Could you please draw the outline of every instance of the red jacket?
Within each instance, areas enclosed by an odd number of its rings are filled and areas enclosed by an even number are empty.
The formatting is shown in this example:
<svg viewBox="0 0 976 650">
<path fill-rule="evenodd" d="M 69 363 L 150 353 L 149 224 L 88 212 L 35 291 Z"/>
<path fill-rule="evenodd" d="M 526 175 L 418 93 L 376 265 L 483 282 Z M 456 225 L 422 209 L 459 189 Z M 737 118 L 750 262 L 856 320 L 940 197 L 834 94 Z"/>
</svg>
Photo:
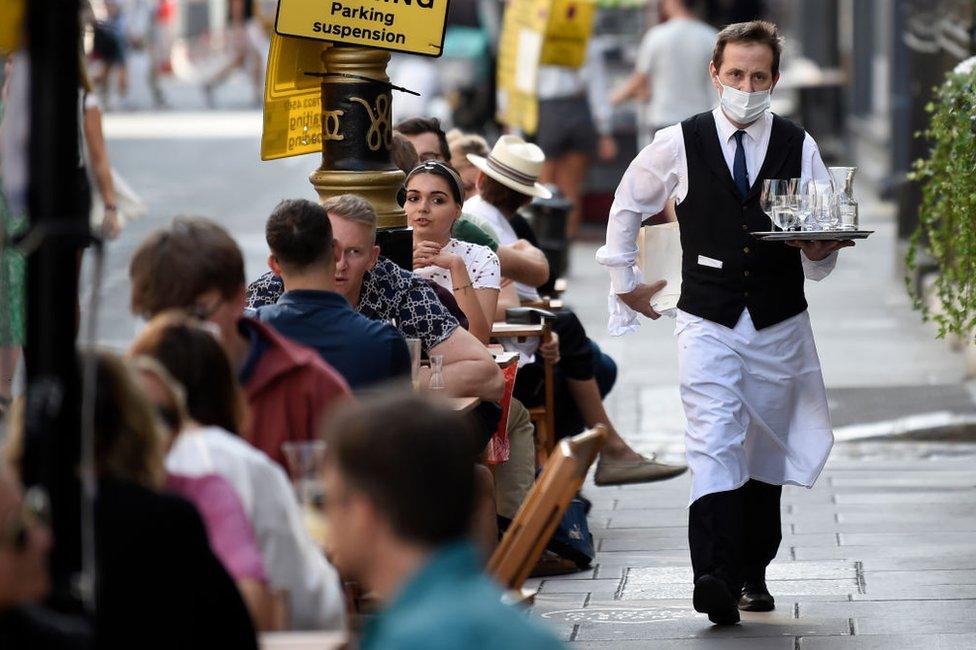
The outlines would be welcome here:
<svg viewBox="0 0 976 650">
<path fill-rule="evenodd" d="M 244 318 L 245 326 L 255 331 L 262 340 L 265 348 L 244 387 L 249 409 L 249 425 L 247 429 L 251 443 L 287 469 L 281 445 L 285 441 L 309 440 L 315 437 L 318 422 L 334 405 L 351 396 L 351 392 L 345 380 L 314 351 L 284 338 L 268 325 L 250 318 Z"/>
</svg>

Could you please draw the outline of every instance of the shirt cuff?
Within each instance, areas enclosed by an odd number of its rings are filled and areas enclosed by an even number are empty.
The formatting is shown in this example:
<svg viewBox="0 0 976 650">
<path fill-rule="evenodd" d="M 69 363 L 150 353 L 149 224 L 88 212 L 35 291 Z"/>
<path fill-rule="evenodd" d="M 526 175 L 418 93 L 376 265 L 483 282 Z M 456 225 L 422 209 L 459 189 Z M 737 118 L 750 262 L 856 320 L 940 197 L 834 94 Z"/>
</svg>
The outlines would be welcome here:
<svg viewBox="0 0 976 650">
<path fill-rule="evenodd" d="M 640 281 L 638 275 L 638 271 L 636 266 L 630 266 L 628 267 L 608 267 L 611 283 L 611 292 L 617 294 L 628 293 L 632 291 Z"/>
<path fill-rule="evenodd" d="M 801 259 L 805 278 L 814 281 L 819 281 L 825 278 L 831 273 L 835 266 L 837 261 L 838 251 L 834 251 L 822 260 L 814 261 L 808 259 L 805 253 L 801 253 Z"/>
</svg>

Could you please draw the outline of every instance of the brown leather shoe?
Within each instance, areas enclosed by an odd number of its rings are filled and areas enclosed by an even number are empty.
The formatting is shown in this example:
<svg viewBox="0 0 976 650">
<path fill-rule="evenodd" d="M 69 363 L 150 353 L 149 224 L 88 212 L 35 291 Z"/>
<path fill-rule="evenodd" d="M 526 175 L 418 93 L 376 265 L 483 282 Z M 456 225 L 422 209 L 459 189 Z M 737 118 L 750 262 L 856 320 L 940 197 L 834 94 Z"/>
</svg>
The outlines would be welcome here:
<svg viewBox="0 0 976 650">
<path fill-rule="evenodd" d="M 581 571 L 573 561 L 562 557 L 545 549 L 529 576 L 531 578 L 565 575 L 579 572 Z"/>
<path fill-rule="evenodd" d="M 655 482 L 672 478 L 680 475 L 687 471 L 687 465 L 672 465 L 656 462 L 653 457 L 649 459 L 644 457 L 638 460 L 617 460 L 608 458 L 601 453 L 598 460 L 594 478 L 595 484 L 599 486 L 621 485 L 625 484 Z"/>
</svg>

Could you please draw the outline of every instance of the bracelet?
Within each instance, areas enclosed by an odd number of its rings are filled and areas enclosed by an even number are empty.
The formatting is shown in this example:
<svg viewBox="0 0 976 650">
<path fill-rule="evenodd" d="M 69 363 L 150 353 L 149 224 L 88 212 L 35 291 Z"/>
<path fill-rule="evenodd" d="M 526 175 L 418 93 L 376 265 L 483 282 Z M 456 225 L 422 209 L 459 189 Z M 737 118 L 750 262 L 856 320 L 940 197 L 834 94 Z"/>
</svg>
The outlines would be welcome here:
<svg viewBox="0 0 976 650">
<path fill-rule="evenodd" d="M 108 211 L 117 212 L 117 206 L 114 204 L 105 204 L 103 209 L 107 212 Z"/>
<path fill-rule="evenodd" d="M 469 283 L 462 285 L 458 287 L 453 287 L 453 291 L 457 291 L 465 289 L 469 287 L 473 287 L 473 283 L 469 281 Z"/>
</svg>

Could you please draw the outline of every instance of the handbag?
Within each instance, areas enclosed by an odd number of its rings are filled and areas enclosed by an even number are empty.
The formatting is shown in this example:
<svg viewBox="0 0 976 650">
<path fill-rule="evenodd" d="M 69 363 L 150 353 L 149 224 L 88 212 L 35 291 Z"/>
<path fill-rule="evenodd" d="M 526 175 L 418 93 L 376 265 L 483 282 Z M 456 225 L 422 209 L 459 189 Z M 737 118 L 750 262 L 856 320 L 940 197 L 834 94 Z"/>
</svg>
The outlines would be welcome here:
<svg viewBox="0 0 976 650">
<path fill-rule="evenodd" d="M 588 569 L 595 558 L 595 548 L 592 534 L 589 529 L 586 514 L 586 506 L 580 498 L 574 498 L 569 505 L 546 548 L 561 557 L 572 561 L 581 570 Z"/>
</svg>

